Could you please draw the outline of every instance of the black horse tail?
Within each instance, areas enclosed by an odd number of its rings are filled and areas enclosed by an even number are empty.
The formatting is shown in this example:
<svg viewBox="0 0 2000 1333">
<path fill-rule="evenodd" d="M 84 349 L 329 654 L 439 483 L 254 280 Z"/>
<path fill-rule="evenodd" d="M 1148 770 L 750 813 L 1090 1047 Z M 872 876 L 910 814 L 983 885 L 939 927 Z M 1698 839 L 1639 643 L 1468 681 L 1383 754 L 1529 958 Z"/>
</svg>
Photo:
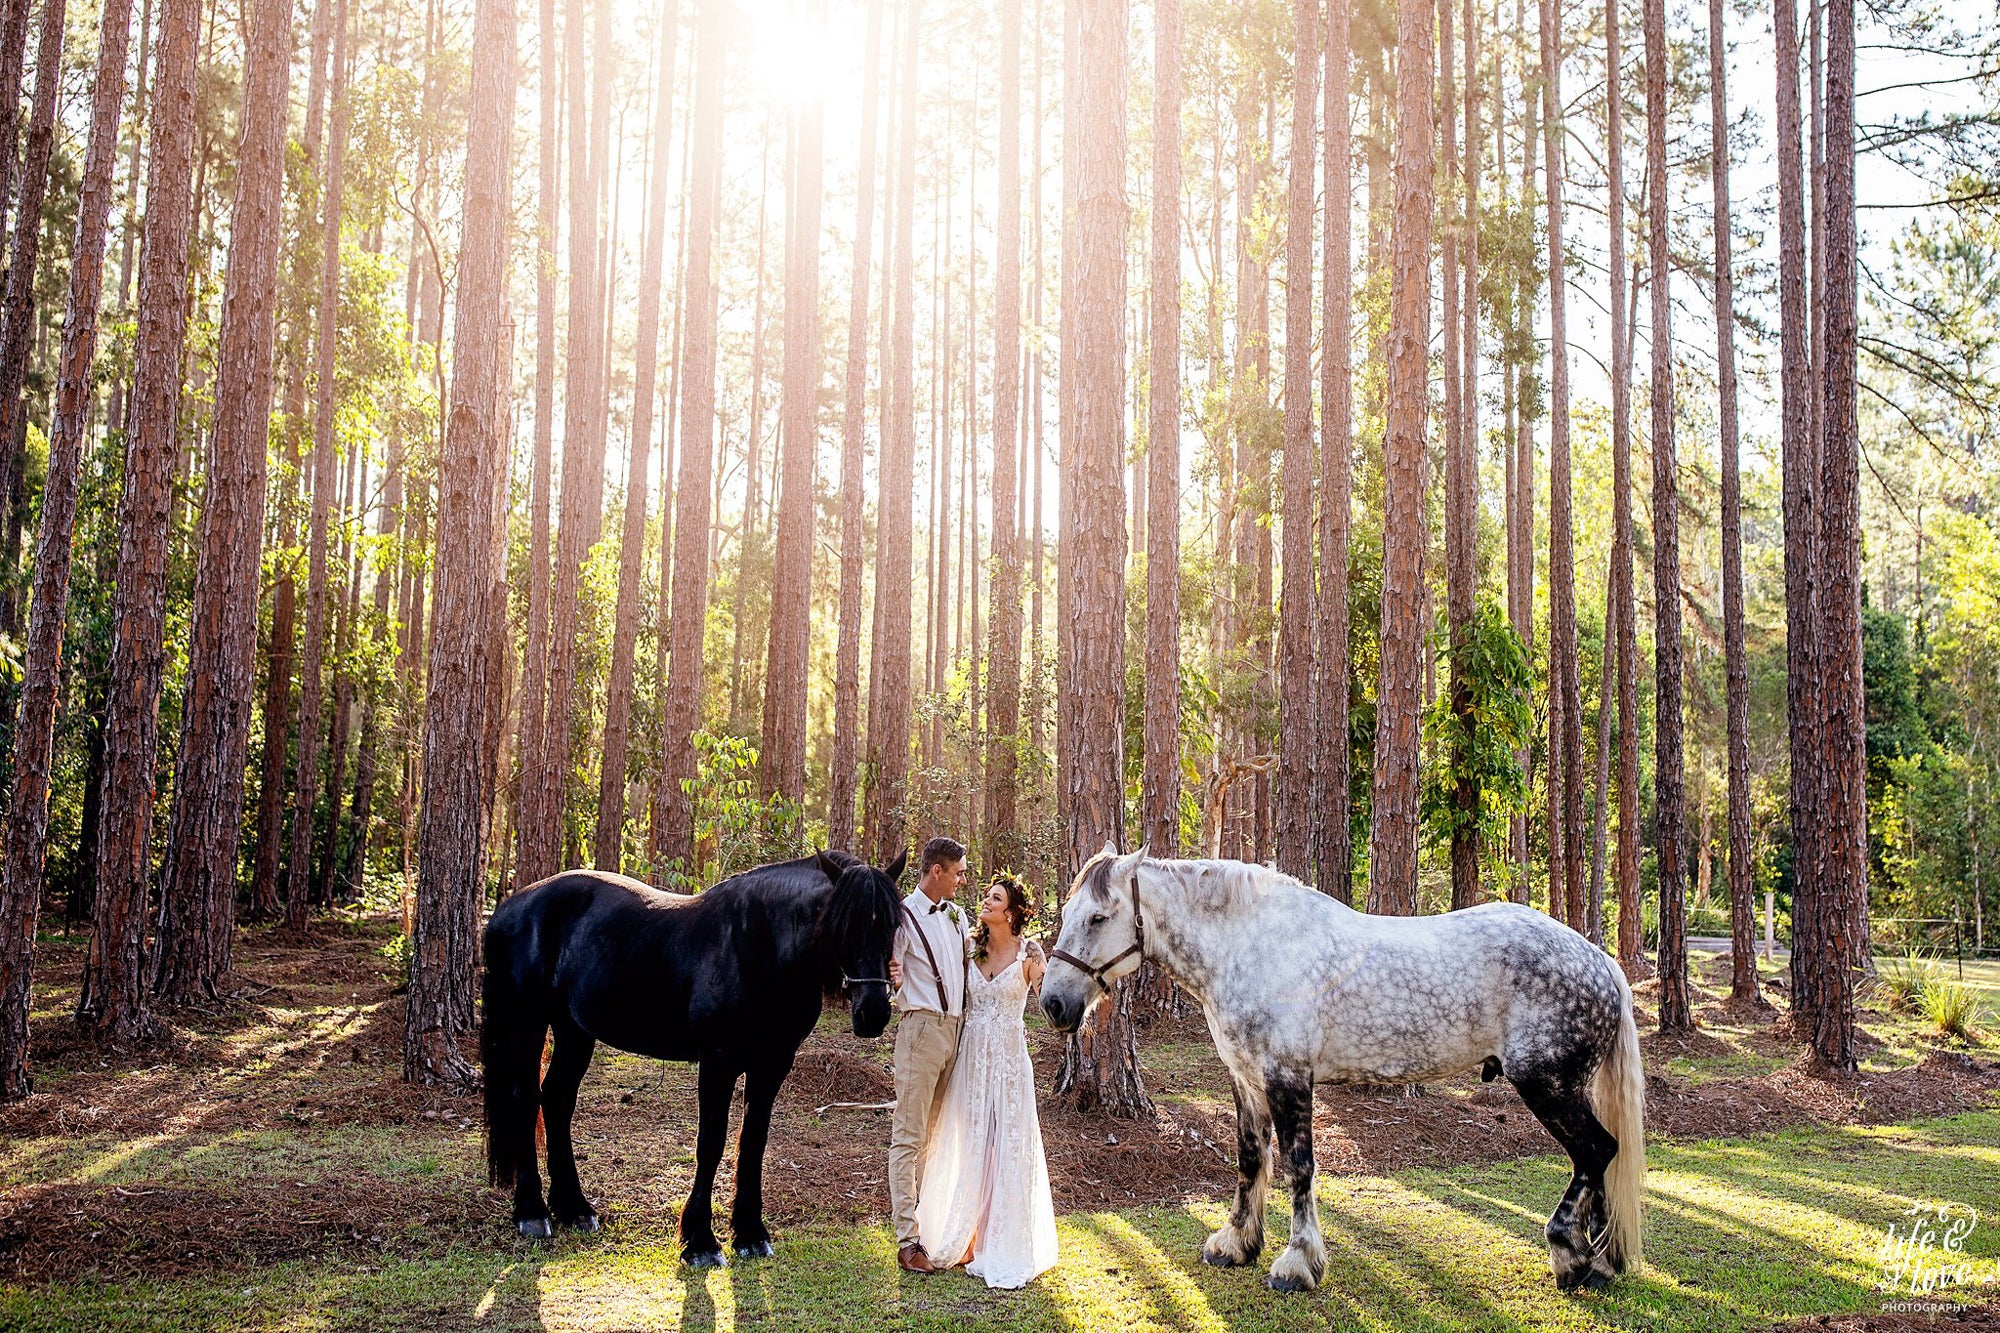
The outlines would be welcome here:
<svg viewBox="0 0 2000 1333">
<path fill-rule="evenodd" d="M 506 1190 L 514 1186 L 523 1148 L 531 1155 L 540 1107 L 539 1087 L 540 1059 L 548 1024 L 532 1013 L 504 935 L 489 928 L 485 937 L 481 1037 L 488 1172 L 490 1184 Z"/>
</svg>

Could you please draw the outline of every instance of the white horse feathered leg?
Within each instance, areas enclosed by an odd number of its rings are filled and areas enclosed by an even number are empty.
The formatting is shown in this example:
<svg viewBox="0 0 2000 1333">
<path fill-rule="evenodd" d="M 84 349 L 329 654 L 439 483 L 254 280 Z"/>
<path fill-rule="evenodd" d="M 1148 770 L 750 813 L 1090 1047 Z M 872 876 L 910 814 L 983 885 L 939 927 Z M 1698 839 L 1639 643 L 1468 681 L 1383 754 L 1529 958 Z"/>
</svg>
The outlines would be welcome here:
<svg viewBox="0 0 2000 1333">
<path fill-rule="evenodd" d="M 1287 1162 L 1292 1192 L 1291 1234 L 1289 1243 L 1271 1267 L 1269 1283 L 1276 1290 L 1292 1292 L 1316 1289 L 1325 1272 L 1326 1252 L 1320 1232 L 1314 1187 L 1316 1170 L 1312 1136 L 1312 1082 L 1310 1076 L 1290 1074 L 1274 1077 L 1266 1087 L 1280 1152 Z"/>
<path fill-rule="evenodd" d="M 1238 1121 L 1238 1160 L 1239 1176 L 1229 1220 L 1209 1236 L 1202 1251 L 1203 1263 L 1225 1267 L 1254 1263 L 1263 1247 L 1266 1198 L 1272 1172 L 1270 1149 L 1271 1126 L 1270 1109 L 1263 1088 L 1239 1079 L 1232 1079 Z"/>
</svg>

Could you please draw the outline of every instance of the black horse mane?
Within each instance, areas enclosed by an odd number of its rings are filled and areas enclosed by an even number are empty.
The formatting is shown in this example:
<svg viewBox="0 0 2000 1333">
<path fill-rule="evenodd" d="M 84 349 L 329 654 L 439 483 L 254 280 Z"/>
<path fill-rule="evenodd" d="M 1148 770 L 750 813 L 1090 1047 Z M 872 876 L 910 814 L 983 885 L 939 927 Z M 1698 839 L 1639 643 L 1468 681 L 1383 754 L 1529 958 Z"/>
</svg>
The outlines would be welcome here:
<svg viewBox="0 0 2000 1333">
<path fill-rule="evenodd" d="M 900 922 L 901 897 L 889 875 L 843 851 L 820 852 L 821 867 L 827 871 L 834 887 L 822 905 L 814 925 L 813 943 L 833 959 L 830 992 L 844 988 L 837 960 L 863 950 L 870 945 L 878 945 L 886 952 Z"/>
</svg>

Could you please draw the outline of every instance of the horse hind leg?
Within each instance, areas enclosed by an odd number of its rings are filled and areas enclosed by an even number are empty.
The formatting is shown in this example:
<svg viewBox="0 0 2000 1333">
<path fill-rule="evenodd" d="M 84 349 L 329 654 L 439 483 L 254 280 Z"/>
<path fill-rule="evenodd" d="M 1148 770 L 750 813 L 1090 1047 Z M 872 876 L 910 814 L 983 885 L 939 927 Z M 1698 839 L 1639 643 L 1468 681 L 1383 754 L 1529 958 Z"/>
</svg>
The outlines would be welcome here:
<svg viewBox="0 0 2000 1333">
<path fill-rule="evenodd" d="M 1316 1166 L 1312 1138 L 1313 1086 L 1310 1077 L 1287 1076 L 1268 1082 L 1266 1093 L 1280 1152 L 1287 1158 L 1292 1196 L 1291 1236 L 1289 1244 L 1273 1265 L 1267 1284 L 1275 1290 L 1286 1292 L 1310 1291 L 1317 1287 L 1325 1274 L 1326 1252 L 1319 1226 L 1314 1188 Z"/>
<path fill-rule="evenodd" d="M 594 1051 L 595 1040 L 573 1023 L 561 1020 L 555 1025 L 552 1056 L 542 1082 L 542 1099 L 549 1158 L 550 1210 L 555 1222 L 586 1232 L 596 1232 L 601 1220 L 582 1191 L 574 1153 L 572 1132 L 577 1093 Z"/>
<path fill-rule="evenodd" d="M 1595 1115 L 1581 1089 L 1556 1079 L 1527 1077 L 1513 1080 L 1525 1103 L 1568 1153 L 1573 1163 L 1572 1181 L 1544 1229 L 1552 1267 L 1559 1289 L 1602 1288 L 1617 1274 L 1604 1246 L 1608 1230 L 1604 1175 L 1617 1150 L 1617 1142 Z"/>
<path fill-rule="evenodd" d="M 1225 1267 L 1254 1263 L 1262 1249 L 1266 1192 L 1271 1178 L 1269 1143 L 1271 1132 L 1270 1109 L 1262 1092 L 1232 1079 L 1237 1115 L 1239 1177 L 1229 1221 L 1208 1237 L 1201 1256 L 1204 1263 Z"/>
</svg>

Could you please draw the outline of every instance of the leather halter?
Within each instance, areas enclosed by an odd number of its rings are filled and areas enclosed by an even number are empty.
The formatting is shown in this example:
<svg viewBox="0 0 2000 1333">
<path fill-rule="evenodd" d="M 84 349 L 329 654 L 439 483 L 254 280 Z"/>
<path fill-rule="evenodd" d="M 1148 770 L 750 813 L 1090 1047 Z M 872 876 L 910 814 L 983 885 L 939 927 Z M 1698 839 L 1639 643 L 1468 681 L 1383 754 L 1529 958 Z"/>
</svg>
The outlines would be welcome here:
<svg viewBox="0 0 2000 1333">
<path fill-rule="evenodd" d="M 1105 963 L 1094 967 L 1084 960 L 1065 950 L 1058 948 L 1052 951 L 1051 957 L 1069 964 L 1083 972 L 1106 994 L 1110 994 L 1111 986 L 1105 979 L 1105 974 L 1136 953 L 1144 961 L 1145 931 L 1138 893 L 1138 877 L 1135 869 L 1131 883 L 1132 912 L 1134 929 L 1134 943 Z"/>
</svg>

